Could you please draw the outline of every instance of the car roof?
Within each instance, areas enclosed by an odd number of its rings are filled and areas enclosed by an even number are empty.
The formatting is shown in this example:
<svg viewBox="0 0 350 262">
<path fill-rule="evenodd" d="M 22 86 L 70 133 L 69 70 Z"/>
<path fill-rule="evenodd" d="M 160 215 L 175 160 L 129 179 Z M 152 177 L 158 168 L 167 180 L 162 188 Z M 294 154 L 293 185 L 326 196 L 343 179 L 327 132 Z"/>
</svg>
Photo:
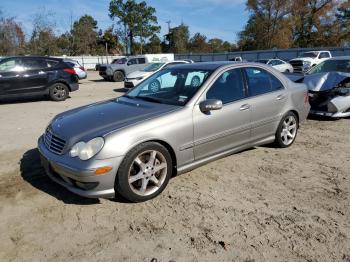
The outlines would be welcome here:
<svg viewBox="0 0 350 262">
<path fill-rule="evenodd" d="M 208 62 L 190 63 L 174 65 L 172 68 L 182 68 L 186 69 L 203 70 L 215 70 L 221 67 L 229 65 L 239 64 L 246 63 L 244 62 L 225 61 L 219 61 L 215 62 Z"/>
<path fill-rule="evenodd" d="M 350 60 L 350 56 L 340 56 L 336 57 L 333 57 L 327 60 Z"/>
<path fill-rule="evenodd" d="M 25 58 L 40 59 L 48 59 L 52 60 L 63 61 L 63 59 L 61 58 L 52 57 L 48 56 L 29 56 L 23 55 L 25 56 L 10 56 L 2 58 L 2 59 L 17 58 Z"/>
</svg>

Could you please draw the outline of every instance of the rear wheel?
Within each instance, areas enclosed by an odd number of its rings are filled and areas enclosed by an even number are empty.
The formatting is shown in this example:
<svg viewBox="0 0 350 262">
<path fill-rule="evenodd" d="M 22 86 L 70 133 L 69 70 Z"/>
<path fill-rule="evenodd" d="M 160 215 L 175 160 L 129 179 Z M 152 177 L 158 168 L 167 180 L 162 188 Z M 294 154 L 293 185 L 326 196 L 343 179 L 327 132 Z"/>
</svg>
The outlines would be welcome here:
<svg viewBox="0 0 350 262">
<path fill-rule="evenodd" d="M 124 73 L 121 71 L 116 71 L 113 75 L 113 81 L 116 82 L 120 82 L 124 81 L 125 77 Z"/>
<path fill-rule="evenodd" d="M 275 136 L 276 136 L 275 141 L 276 146 L 283 148 L 285 148 L 291 146 L 294 142 L 296 138 L 298 129 L 298 119 L 296 115 L 292 112 L 288 112 L 282 119 L 280 123 Z"/>
<path fill-rule="evenodd" d="M 137 146 L 128 153 L 119 168 L 115 185 L 116 191 L 122 195 L 123 197 L 132 202 L 142 202 L 153 198 L 160 194 L 165 188 L 172 174 L 172 160 L 170 155 L 166 148 L 159 143 L 151 142 L 147 142 Z"/>
<path fill-rule="evenodd" d="M 68 97 L 69 93 L 68 87 L 65 84 L 61 83 L 55 83 L 50 87 L 49 92 L 50 99 L 54 101 L 64 101 Z"/>
</svg>

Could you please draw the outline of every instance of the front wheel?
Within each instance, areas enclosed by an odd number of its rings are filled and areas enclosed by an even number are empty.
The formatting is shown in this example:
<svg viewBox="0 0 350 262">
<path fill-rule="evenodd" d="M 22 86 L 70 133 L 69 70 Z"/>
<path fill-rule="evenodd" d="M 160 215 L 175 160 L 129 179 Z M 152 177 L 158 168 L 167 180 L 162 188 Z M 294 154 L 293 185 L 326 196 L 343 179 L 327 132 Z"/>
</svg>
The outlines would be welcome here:
<svg viewBox="0 0 350 262">
<path fill-rule="evenodd" d="M 172 159 L 167 149 L 159 143 L 151 142 L 147 142 L 139 145 L 132 149 L 126 156 L 119 168 L 116 180 L 115 187 L 116 191 L 122 195 L 123 197 L 132 202 L 142 202 L 153 198 L 160 194 L 165 188 L 172 174 Z"/>
<path fill-rule="evenodd" d="M 68 87 L 65 84 L 61 83 L 55 83 L 50 87 L 49 92 L 50 99 L 54 101 L 64 101 L 68 97 L 69 93 Z"/>
<path fill-rule="evenodd" d="M 115 82 L 120 82 L 124 81 L 125 77 L 124 73 L 121 71 L 117 71 L 115 72 L 114 72 L 112 80 Z"/>
<path fill-rule="evenodd" d="M 291 146 L 294 142 L 296 138 L 298 129 L 298 119 L 296 115 L 292 112 L 288 112 L 282 119 L 280 123 L 275 136 L 276 136 L 275 141 L 275 145 L 279 147 L 284 148 Z"/>
</svg>

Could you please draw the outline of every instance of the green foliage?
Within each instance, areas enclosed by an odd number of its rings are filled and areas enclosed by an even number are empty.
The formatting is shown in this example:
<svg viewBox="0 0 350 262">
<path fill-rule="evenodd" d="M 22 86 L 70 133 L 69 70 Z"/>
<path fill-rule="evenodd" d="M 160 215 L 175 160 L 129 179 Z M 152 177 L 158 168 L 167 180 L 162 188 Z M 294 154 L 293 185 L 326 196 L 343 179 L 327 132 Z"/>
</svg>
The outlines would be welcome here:
<svg viewBox="0 0 350 262">
<path fill-rule="evenodd" d="M 98 33 L 97 32 L 97 22 L 92 16 L 88 15 L 83 15 L 79 20 L 74 22 L 73 27 L 71 32 L 73 44 L 73 50 L 72 50 L 74 55 L 81 54 L 96 54 L 97 42 Z"/>
<path fill-rule="evenodd" d="M 155 15 L 156 10 L 153 7 L 147 6 L 146 2 L 142 1 L 143 2 L 138 3 L 134 0 L 111 0 L 109 7 L 109 14 L 112 19 L 117 19 L 118 24 L 123 27 L 123 31 L 124 31 L 126 35 L 124 38 L 129 38 L 129 45 L 131 48 L 130 53 L 133 54 L 134 52 L 134 37 L 139 37 L 140 41 L 140 47 L 138 51 L 142 54 L 143 48 L 144 40 L 156 33 L 159 32 L 160 28 L 158 25 L 157 18 Z"/>
<path fill-rule="evenodd" d="M 170 31 L 165 37 L 167 43 L 164 43 L 164 48 L 163 50 L 167 52 L 180 53 L 184 53 L 188 51 L 189 38 L 190 36 L 189 31 L 189 27 L 183 23 L 178 26 L 170 29 Z"/>
</svg>

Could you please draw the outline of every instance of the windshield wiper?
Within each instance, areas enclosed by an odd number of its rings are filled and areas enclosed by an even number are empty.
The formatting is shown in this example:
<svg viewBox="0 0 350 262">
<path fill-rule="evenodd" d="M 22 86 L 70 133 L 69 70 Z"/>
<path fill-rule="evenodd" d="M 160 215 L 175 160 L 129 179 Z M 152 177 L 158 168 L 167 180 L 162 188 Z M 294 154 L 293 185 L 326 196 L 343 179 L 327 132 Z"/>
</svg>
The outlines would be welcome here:
<svg viewBox="0 0 350 262">
<path fill-rule="evenodd" d="M 137 97 L 133 97 L 135 98 L 151 102 L 160 103 L 162 103 L 162 101 L 158 99 L 152 97 L 146 96 L 135 96 Z"/>
</svg>

